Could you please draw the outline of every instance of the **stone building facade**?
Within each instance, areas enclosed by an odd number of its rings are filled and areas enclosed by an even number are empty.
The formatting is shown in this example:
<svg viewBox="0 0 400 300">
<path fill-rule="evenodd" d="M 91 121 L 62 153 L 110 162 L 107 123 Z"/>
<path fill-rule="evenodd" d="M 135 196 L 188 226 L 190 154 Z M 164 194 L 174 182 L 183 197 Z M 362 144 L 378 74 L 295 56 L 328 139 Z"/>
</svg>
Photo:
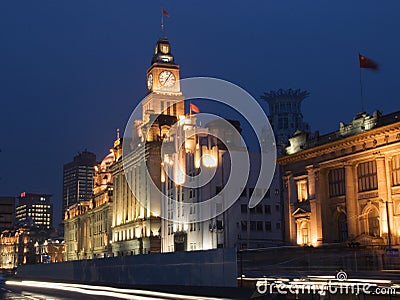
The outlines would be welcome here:
<svg viewBox="0 0 400 300">
<path fill-rule="evenodd" d="M 400 244 L 400 111 L 383 116 L 377 110 L 372 116 L 361 112 L 348 124 L 341 123 L 338 131 L 324 135 L 315 134 L 314 136 L 298 131 L 290 140 L 290 146 L 286 148 L 287 154 L 277 160 L 283 167 L 285 184 L 284 197 L 287 233 L 285 239 L 293 244 L 318 246 L 324 243 L 337 243 L 352 242 L 364 245 L 378 245 L 391 247 Z"/>
</svg>

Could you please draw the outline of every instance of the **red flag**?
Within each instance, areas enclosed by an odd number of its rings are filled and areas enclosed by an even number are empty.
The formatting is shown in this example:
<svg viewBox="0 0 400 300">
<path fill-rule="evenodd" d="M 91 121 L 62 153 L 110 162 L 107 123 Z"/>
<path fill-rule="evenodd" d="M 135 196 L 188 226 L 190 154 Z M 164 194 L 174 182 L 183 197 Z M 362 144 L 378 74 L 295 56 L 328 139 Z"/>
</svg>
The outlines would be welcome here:
<svg viewBox="0 0 400 300">
<path fill-rule="evenodd" d="M 164 9 L 162 9 L 162 11 L 163 15 L 164 15 L 169 18 L 170 16 L 170 14 Z"/>
<path fill-rule="evenodd" d="M 200 109 L 195 105 L 191 103 L 190 104 L 190 112 L 199 113 L 200 113 Z"/>
<path fill-rule="evenodd" d="M 369 69 L 378 70 L 378 66 L 377 63 L 370 59 L 360 54 L 359 55 L 359 64 L 360 68 L 364 68 Z"/>
</svg>

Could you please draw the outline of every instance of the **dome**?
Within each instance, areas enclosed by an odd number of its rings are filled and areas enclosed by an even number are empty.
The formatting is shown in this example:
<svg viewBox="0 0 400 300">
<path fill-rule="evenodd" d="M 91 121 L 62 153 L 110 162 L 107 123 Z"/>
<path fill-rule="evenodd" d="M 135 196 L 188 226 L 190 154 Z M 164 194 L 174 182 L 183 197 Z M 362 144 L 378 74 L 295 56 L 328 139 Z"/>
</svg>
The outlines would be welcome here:
<svg viewBox="0 0 400 300">
<path fill-rule="evenodd" d="M 110 153 L 106 156 L 105 157 L 102 161 L 100 165 L 101 172 L 102 171 L 106 171 L 108 167 L 114 163 L 115 161 L 115 156 L 113 151 L 111 150 L 110 149 Z"/>
</svg>

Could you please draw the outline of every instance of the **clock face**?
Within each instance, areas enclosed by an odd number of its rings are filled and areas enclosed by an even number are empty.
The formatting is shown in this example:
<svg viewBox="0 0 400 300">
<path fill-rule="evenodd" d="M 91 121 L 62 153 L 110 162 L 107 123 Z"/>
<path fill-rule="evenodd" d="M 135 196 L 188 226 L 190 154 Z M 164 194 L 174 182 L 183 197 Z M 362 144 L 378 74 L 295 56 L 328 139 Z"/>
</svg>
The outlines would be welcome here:
<svg viewBox="0 0 400 300">
<path fill-rule="evenodd" d="M 174 75 L 172 72 L 165 70 L 166 71 L 162 71 L 159 76 L 159 81 L 162 86 L 168 87 L 172 87 L 175 83 L 176 80 Z"/>
<path fill-rule="evenodd" d="M 153 85 L 153 75 L 151 74 L 149 74 L 147 80 L 147 86 L 148 90 L 152 90 L 151 89 Z"/>
</svg>

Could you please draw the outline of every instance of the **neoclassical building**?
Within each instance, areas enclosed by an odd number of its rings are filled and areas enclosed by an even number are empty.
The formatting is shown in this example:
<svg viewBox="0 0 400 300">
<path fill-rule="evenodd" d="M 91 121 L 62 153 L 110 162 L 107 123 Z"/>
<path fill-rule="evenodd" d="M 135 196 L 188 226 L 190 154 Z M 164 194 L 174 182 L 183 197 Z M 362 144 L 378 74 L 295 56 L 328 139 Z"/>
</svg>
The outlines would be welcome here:
<svg viewBox="0 0 400 300">
<path fill-rule="evenodd" d="M 374 245 L 391 246 L 400 244 L 400 111 L 383 116 L 377 110 L 372 116 L 361 112 L 348 124 L 340 123 L 340 130 L 324 135 L 314 134 L 313 136 L 299 131 L 290 140 L 290 146 L 286 147 L 287 154 L 277 160 L 283 167 L 285 181 L 284 198 L 286 217 L 286 240 L 294 244 L 319 246 L 324 243 L 349 242 L 358 242 L 364 245 Z"/>
<path fill-rule="evenodd" d="M 95 183 L 105 181 L 94 187 L 92 200 L 79 202 L 69 207 L 65 215 L 65 230 L 66 260 L 87 259 L 111 256 L 120 256 L 164 252 L 204 250 L 222 247 L 254 248 L 275 245 L 282 242 L 281 210 L 278 190 L 279 183 L 271 193 L 267 188 L 255 188 L 259 172 L 252 172 L 246 185 L 231 187 L 233 195 L 218 196 L 229 178 L 230 158 L 247 152 L 240 135 L 233 132 L 241 132 L 240 122 L 226 119 L 227 127 L 220 124 L 221 120 L 208 121 L 202 126 L 196 122 L 196 115 L 184 111 L 184 97 L 180 88 L 180 70 L 174 59 L 168 39 L 160 38 L 156 44 L 151 64 L 146 74 L 147 94 L 141 105 L 141 114 L 128 124 L 124 139 L 117 137 L 111 154 L 95 170 Z M 195 176 L 205 171 L 216 172 L 211 181 L 201 187 L 190 188 L 182 186 L 185 180 L 192 181 Z M 195 205 L 216 196 L 216 202 L 206 209 L 213 212 L 211 218 L 203 218 L 201 210 Z M 248 204 L 253 193 L 265 196 L 256 207 L 249 209 Z M 260 165 L 260 154 L 253 153 L 249 156 L 253 164 Z M 222 143 L 216 136 L 222 137 L 226 144 Z"/>
<path fill-rule="evenodd" d="M 157 41 L 150 67 L 147 71 L 147 95 L 143 101 L 141 119 L 132 123 L 132 137 L 124 137 L 124 158 L 116 161 L 111 167 L 114 185 L 114 193 L 112 213 L 112 230 L 113 234 L 112 251 L 115 256 L 162 252 L 203 250 L 224 247 L 250 248 L 271 246 L 281 242 L 282 231 L 280 215 L 281 210 L 280 203 L 268 189 L 255 188 L 257 177 L 250 174 L 250 179 L 245 186 L 234 186 L 237 197 L 233 199 L 226 192 L 224 197 L 218 196 L 226 183 L 230 168 L 230 156 L 239 155 L 246 150 L 239 135 L 235 136 L 234 132 L 241 132 L 240 122 L 226 119 L 228 127 L 220 124 L 218 119 L 199 126 L 196 122 L 196 116 L 184 111 L 184 96 L 180 89 L 179 76 L 179 67 L 175 62 L 169 41 L 164 37 Z M 197 174 L 208 171 L 215 172 L 213 179 L 207 184 L 198 188 L 190 188 L 182 186 L 185 181 L 193 181 Z M 213 211 L 213 217 L 205 221 L 196 204 L 216 196 L 217 200 L 207 209 Z M 248 205 L 252 192 L 265 196 L 256 208 L 249 209 Z M 250 156 L 254 163 L 259 165 L 260 155 L 255 153 Z M 214 136 L 220 136 L 228 142 L 226 146 Z M 163 143 L 167 151 L 162 152 Z M 143 176 L 148 171 L 149 177 Z M 231 148 L 227 154 L 227 146 Z"/>
<path fill-rule="evenodd" d="M 141 119 L 134 120 L 132 127 L 132 135 L 129 141 L 124 140 L 124 159 L 117 160 L 111 169 L 113 174 L 115 191 L 112 215 L 112 225 L 113 237 L 112 250 L 114 255 L 129 255 L 161 252 L 161 199 L 160 195 L 161 185 L 161 147 L 164 136 L 177 121 L 180 116 L 184 116 L 184 98 L 180 90 L 180 77 L 179 66 L 174 61 L 169 41 L 165 38 L 160 38 L 156 44 L 150 67 L 147 71 L 147 95 L 142 103 L 142 114 Z M 148 172 L 149 176 L 145 176 Z"/>
</svg>

